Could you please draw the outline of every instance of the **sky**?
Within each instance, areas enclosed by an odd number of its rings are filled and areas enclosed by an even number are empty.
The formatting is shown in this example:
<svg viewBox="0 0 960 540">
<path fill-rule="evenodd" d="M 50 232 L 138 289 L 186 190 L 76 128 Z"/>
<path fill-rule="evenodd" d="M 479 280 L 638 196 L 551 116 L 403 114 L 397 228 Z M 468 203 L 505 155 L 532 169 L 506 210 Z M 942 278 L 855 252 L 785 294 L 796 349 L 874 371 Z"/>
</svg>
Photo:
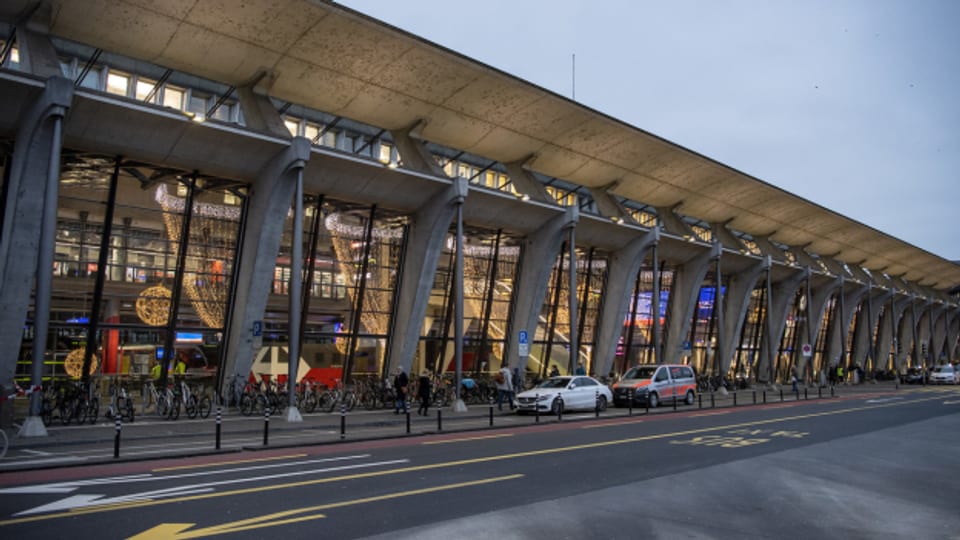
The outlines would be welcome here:
<svg viewBox="0 0 960 540">
<path fill-rule="evenodd" d="M 340 0 L 342 4 L 671 141 L 949 260 L 960 261 L 958 236 L 960 188 L 960 0 L 481 0 Z"/>
</svg>

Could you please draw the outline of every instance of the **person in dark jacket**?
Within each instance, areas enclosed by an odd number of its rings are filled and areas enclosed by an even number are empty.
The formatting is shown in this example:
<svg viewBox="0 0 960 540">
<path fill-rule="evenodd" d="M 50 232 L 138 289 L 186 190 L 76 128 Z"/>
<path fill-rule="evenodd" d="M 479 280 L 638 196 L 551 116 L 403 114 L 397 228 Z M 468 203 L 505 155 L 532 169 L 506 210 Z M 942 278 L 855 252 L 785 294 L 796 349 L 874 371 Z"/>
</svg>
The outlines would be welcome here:
<svg viewBox="0 0 960 540">
<path fill-rule="evenodd" d="M 427 416 L 432 393 L 432 389 L 429 371 L 423 370 L 420 374 L 418 381 L 417 393 L 420 403 L 418 410 L 418 415 Z"/>
<path fill-rule="evenodd" d="M 396 394 L 395 414 L 399 414 L 401 411 L 407 413 L 408 411 L 406 402 L 408 398 L 407 394 L 409 381 L 407 376 L 402 367 L 397 367 L 394 379 L 394 386 Z"/>
</svg>

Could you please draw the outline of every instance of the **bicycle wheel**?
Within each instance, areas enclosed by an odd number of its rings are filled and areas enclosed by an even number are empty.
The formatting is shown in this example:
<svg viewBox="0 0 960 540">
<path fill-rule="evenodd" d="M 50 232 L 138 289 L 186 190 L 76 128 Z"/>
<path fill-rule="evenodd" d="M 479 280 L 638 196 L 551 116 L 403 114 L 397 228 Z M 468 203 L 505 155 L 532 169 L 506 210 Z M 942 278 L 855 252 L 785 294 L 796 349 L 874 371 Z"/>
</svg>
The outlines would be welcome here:
<svg viewBox="0 0 960 540">
<path fill-rule="evenodd" d="M 198 401 L 196 397 L 191 395 L 184 403 L 184 410 L 188 417 L 188 418 L 193 419 L 197 416 L 198 412 Z"/>
<path fill-rule="evenodd" d="M 41 418 L 45 426 L 49 426 L 52 421 L 53 417 L 53 407 L 51 401 L 47 398 L 43 398 L 41 405 Z"/>
<path fill-rule="evenodd" d="M 133 400 L 129 398 L 125 398 L 122 405 L 122 413 L 123 415 L 122 420 L 131 423 L 135 422 L 135 413 L 134 409 Z"/>
<path fill-rule="evenodd" d="M 245 416 L 250 416 L 253 414 L 255 406 L 255 401 L 254 396 L 248 394 L 244 394 L 240 400 L 240 409 L 241 413 Z"/>
<path fill-rule="evenodd" d="M 335 394 L 331 392 L 325 392 L 321 400 L 321 407 L 325 412 L 330 413 L 334 410 L 339 400 Z"/>
<path fill-rule="evenodd" d="M 309 413 L 313 413 L 316 409 L 318 404 L 317 400 L 317 396 L 312 391 L 304 397 L 302 405 L 305 412 Z"/>
<path fill-rule="evenodd" d="M 179 418 L 181 406 L 181 401 L 179 397 L 174 397 L 172 403 L 168 412 L 167 418 L 171 420 L 176 420 Z"/>
<path fill-rule="evenodd" d="M 169 413 L 170 406 L 165 396 L 159 395 L 161 396 L 157 396 L 156 407 L 156 412 L 158 416 L 163 417 L 167 417 Z"/>
<path fill-rule="evenodd" d="M 85 412 L 85 420 L 91 424 L 95 424 L 98 418 L 99 414 L 99 398 L 95 397 L 89 401 L 86 407 Z"/>
<path fill-rule="evenodd" d="M 212 410 L 212 399 L 208 396 L 205 395 L 200 398 L 198 405 L 198 413 L 200 417 L 204 419 L 208 418 Z"/>
</svg>

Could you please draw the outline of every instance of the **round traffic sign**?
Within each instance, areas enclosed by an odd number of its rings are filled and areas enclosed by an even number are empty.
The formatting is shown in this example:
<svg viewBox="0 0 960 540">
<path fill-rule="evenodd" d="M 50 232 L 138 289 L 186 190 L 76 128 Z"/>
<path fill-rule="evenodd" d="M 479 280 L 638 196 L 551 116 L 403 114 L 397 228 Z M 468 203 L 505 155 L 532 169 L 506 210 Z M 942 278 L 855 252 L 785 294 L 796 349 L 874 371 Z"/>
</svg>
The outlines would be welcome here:
<svg viewBox="0 0 960 540">
<path fill-rule="evenodd" d="M 802 345 L 801 350 L 802 354 L 804 357 L 808 357 L 812 356 L 812 348 L 810 344 L 804 344 Z"/>
</svg>

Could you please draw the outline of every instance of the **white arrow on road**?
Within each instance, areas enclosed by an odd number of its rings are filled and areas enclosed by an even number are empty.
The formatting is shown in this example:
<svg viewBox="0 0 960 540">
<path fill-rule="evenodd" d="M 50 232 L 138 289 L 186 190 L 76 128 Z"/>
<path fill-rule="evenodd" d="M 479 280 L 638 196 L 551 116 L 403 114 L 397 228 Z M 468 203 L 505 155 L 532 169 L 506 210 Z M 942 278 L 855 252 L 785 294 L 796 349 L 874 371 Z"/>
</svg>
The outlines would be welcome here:
<svg viewBox="0 0 960 540">
<path fill-rule="evenodd" d="M 213 491 L 216 486 L 272 480 L 287 477 L 332 472 L 337 472 L 347 470 L 408 463 L 408 459 L 395 460 L 357 464 L 310 470 L 298 470 L 285 473 L 232 479 L 215 482 L 209 482 L 123 495 L 105 499 L 105 495 L 93 494 L 79 494 L 57 501 L 22 511 L 13 515 L 20 516 L 79 508 L 162 498 L 167 498 Z M 166 480 L 188 475 L 175 475 L 171 476 L 143 479 L 144 480 Z M 240 469 L 232 469 L 228 472 L 235 472 Z"/>
</svg>

